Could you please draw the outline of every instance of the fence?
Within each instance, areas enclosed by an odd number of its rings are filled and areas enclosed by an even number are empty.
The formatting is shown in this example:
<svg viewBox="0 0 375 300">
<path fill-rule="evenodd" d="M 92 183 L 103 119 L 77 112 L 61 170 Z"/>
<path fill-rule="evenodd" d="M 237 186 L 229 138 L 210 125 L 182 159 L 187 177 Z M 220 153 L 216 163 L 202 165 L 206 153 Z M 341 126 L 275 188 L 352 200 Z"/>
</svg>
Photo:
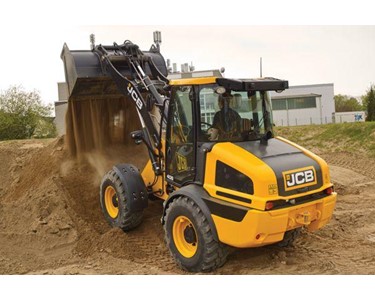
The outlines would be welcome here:
<svg viewBox="0 0 375 300">
<path fill-rule="evenodd" d="M 333 113 L 332 117 L 321 117 L 323 118 L 318 117 L 298 118 L 274 118 L 273 123 L 277 126 L 289 126 L 310 125 L 314 125 L 312 124 L 318 125 L 332 123 L 342 123 L 361 122 L 365 122 L 365 112 L 351 112 L 337 113 Z"/>
<path fill-rule="evenodd" d="M 333 122 L 332 118 L 327 117 L 319 118 L 315 118 L 311 117 L 309 118 L 291 118 L 287 119 L 282 118 L 274 119 L 273 122 L 276 126 L 292 126 L 307 125 L 320 124 L 324 124 L 333 123 Z"/>
</svg>

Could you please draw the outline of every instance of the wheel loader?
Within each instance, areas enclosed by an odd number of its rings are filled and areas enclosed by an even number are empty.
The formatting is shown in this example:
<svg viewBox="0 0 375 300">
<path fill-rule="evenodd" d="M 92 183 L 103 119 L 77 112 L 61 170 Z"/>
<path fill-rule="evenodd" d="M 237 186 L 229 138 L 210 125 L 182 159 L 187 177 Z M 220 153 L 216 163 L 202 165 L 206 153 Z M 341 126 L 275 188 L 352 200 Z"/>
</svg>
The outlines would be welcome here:
<svg viewBox="0 0 375 300">
<path fill-rule="evenodd" d="M 70 50 L 65 43 L 61 56 L 63 60 L 69 93 L 69 103 L 80 117 L 66 125 L 75 127 L 74 131 L 80 130 L 77 120 L 84 118 L 84 111 L 79 112 L 72 105 L 79 102 L 102 101 L 116 106 L 116 99 L 123 97 L 139 118 L 139 128 L 131 132 L 130 137 L 137 144 L 142 144 L 147 148 L 149 159 L 142 171 L 128 162 L 116 165 L 103 177 L 100 188 L 100 204 L 105 218 L 111 226 L 120 228 L 126 232 L 135 228 L 142 222 L 143 213 L 150 199 L 162 199 L 161 223 L 164 229 L 166 245 L 177 264 L 183 269 L 192 272 L 210 272 L 224 265 L 230 247 L 242 248 L 257 247 L 278 243 L 281 247 L 290 245 L 304 226 L 309 231 L 318 230 L 328 223 L 333 213 L 337 197 L 330 179 L 327 163 L 315 154 L 296 144 L 281 137 L 274 136 L 270 91 L 280 92 L 288 88 L 288 81 L 273 78 L 233 79 L 223 77 L 220 72 L 190 72 L 178 74 L 180 78 L 170 79 L 165 61 L 157 46 L 152 45 L 149 51 L 141 51 L 137 45 L 125 40 L 124 44 L 96 45 L 90 50 Z M 94 140 L 100 130 L 105 130 L 113 120 L 104 116 L 92 135 Z"/>
</svg>

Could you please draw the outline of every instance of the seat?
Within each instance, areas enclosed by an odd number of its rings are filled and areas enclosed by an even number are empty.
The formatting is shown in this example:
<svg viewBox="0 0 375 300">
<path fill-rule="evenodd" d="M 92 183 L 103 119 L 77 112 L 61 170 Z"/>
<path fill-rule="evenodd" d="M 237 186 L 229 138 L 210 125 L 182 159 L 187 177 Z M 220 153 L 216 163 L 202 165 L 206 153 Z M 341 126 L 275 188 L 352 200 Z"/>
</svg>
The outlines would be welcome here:
<svg viewBox="0 0 375 300">
<path fill-rule="evenodd" d="M 241 106 L 242 100 L 242 95 L 238 93 L 236 93 L 236 95 L 235 93 L 231 99 L 230 104 L 231 109 L 239 110 Z"/>
<path fill-rule="evenodd" d="M 242 118 L 241 120 L 241 124 L 242 130 L 243 132 L 247 132 L 251 131 L 251 129 L 253 125 L 253 124 L 252 120 L 246 118 Z"/>
</svg>

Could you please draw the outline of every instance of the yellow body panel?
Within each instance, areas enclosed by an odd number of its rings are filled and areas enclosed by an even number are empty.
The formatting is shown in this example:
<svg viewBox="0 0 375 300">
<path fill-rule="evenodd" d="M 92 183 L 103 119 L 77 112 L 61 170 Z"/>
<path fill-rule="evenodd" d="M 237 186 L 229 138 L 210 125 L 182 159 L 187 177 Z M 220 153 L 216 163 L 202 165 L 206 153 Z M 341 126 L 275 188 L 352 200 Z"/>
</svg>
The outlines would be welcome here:
<svg viewBox="0 0 375 300">
<path fill-rule="evenodd" d="M 169 84 L 173 86 L 184 85 L 196 85 L 207 84 L 211 84 L 216 82 L 216 77 L 203 77 L 199 78 L 190 78 L 174 79 L 169 81 Z"/>
<path fill-rule="evenodd" d="M 332 215 L 335 206 L 337 195 L 335 193 L 322 199 L 297 206 L 278 210 L 267 211 L 249 210 L 241 222 L 237 222 L 214 215 L 212 215 L 215 225 L 217 229 L 218 235 L 220 241 L 231 246 L 242 248 L 253 247 L 257 247 L 277 242 L 283 239 L 285 231 L 291 230 L 297 227 L 306 226 L 309 231 L 313 231 L 322 227 L 328 223 Z M 305 220 L 301 221 L 301 217 L 307 218 L 304 216 L 308 216 L 306 222 L 302 224 Z"/>
<path fill-rule="evenodd" d="M 213 197 L 231 202 L 237 204 L 262 210 L 265 208 L 265 202 L 269 200 L 273 200 L 275 195 L 269 191 L 271 186 L 277 189 L 277 179 L 272 169 L 260 159 L 241 148 L 232 143 L 228 142 L 226 143 L 218 143 L 213 148 L 206 156 L 205 177 L 204 189 Z M 216 186 L 215 183 L 216 165 L 217 159 L 229 165 L 235 169 L 251 178 L 253 180 L 254 188 L 254 195 L 239 192 Z M 251 199 L 251 204 L 217 195 L 216 191 L 225 192 L 232 195 L 239 196 L 244 198 Z"/>
<path fill-rule="evenodd" d="M 145 183 L 146 187 L 148 187 L 152 186 L 152 190 L 158 198 L 160 198 L 167 201 L 168 195 L 165 191 L 166 190 L 165 185 L 165 181 L 164 174 L 162 175 L 157 176 L 157 178 L 155 178 L 155 174 L 152 167 L 151 161 L 149 160 L 143 170 L 141 174 L 142 178 Z"/>
<path fill-rule="evenodd" d="M 166 188 L 165 173 L 156 177 L 153 169 L 152 166 L 151 160 L 148 160 L 147 164 L 146 165 L 142 171 L 141 175 L 145 184 L 147 188 L 152 187 L 152 191 L 154 192 L 155 196 L 164 200 L 167 200 L 168 196 L 166 192 Z M 161 140 L 162 146 L 161 145 L 162 152 L 164 151 L 165 147 L 165 142 L 164 135 Z"/>
</svg>

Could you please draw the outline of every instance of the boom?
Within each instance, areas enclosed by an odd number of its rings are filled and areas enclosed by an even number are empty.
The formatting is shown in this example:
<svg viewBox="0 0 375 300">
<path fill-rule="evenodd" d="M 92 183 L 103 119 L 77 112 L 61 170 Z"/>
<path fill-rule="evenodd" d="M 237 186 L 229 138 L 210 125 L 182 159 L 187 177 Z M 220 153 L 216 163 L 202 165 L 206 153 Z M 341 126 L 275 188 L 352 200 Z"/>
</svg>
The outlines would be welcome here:
<svg viewBox="0 0 375 300">
<path fill-rule="evenodd" d="M 153 77 L 157 78 L 165 84 L 169 81 L 158 69 L 155 65 L 151 57 L 144 55 L 138 46 L 129 41 L 125 41 L 121 46 L 114 43 L 114 46 L 108 47 L 100 45 L 94 48 L 94 52 L 98 54 L 108 74 L 114 81 L 121 92 L 129 98 L 134 101 L 142 126 L 142 134 L 133 133 L 132 137 L 136 139 L 142 139 L 148 148 L 150 157 L 155 172 L 158 176 L 161 171 L 157 158 L 162 155 L 160 150 L 161 144 L 161 134 L 158 127 L 156 129 L 149 113 L 154 103 L 160 108 L 163 107 L 166 100 L 161 97 L 154 83 L 142 68 L 142 64 L 148 63 Z M 124 58 L 127 63 L 129 64 L 133 80 L 128 79 L 119 72 L 112 62 L 117 56 L 110 55 L 109 50 L 114 51 Z M 141 92 L 147 92 L 150 98 L 148 103 L 144 100 Z M 157 148 L 157 153 L 153 150 Z"/>
</svg>

